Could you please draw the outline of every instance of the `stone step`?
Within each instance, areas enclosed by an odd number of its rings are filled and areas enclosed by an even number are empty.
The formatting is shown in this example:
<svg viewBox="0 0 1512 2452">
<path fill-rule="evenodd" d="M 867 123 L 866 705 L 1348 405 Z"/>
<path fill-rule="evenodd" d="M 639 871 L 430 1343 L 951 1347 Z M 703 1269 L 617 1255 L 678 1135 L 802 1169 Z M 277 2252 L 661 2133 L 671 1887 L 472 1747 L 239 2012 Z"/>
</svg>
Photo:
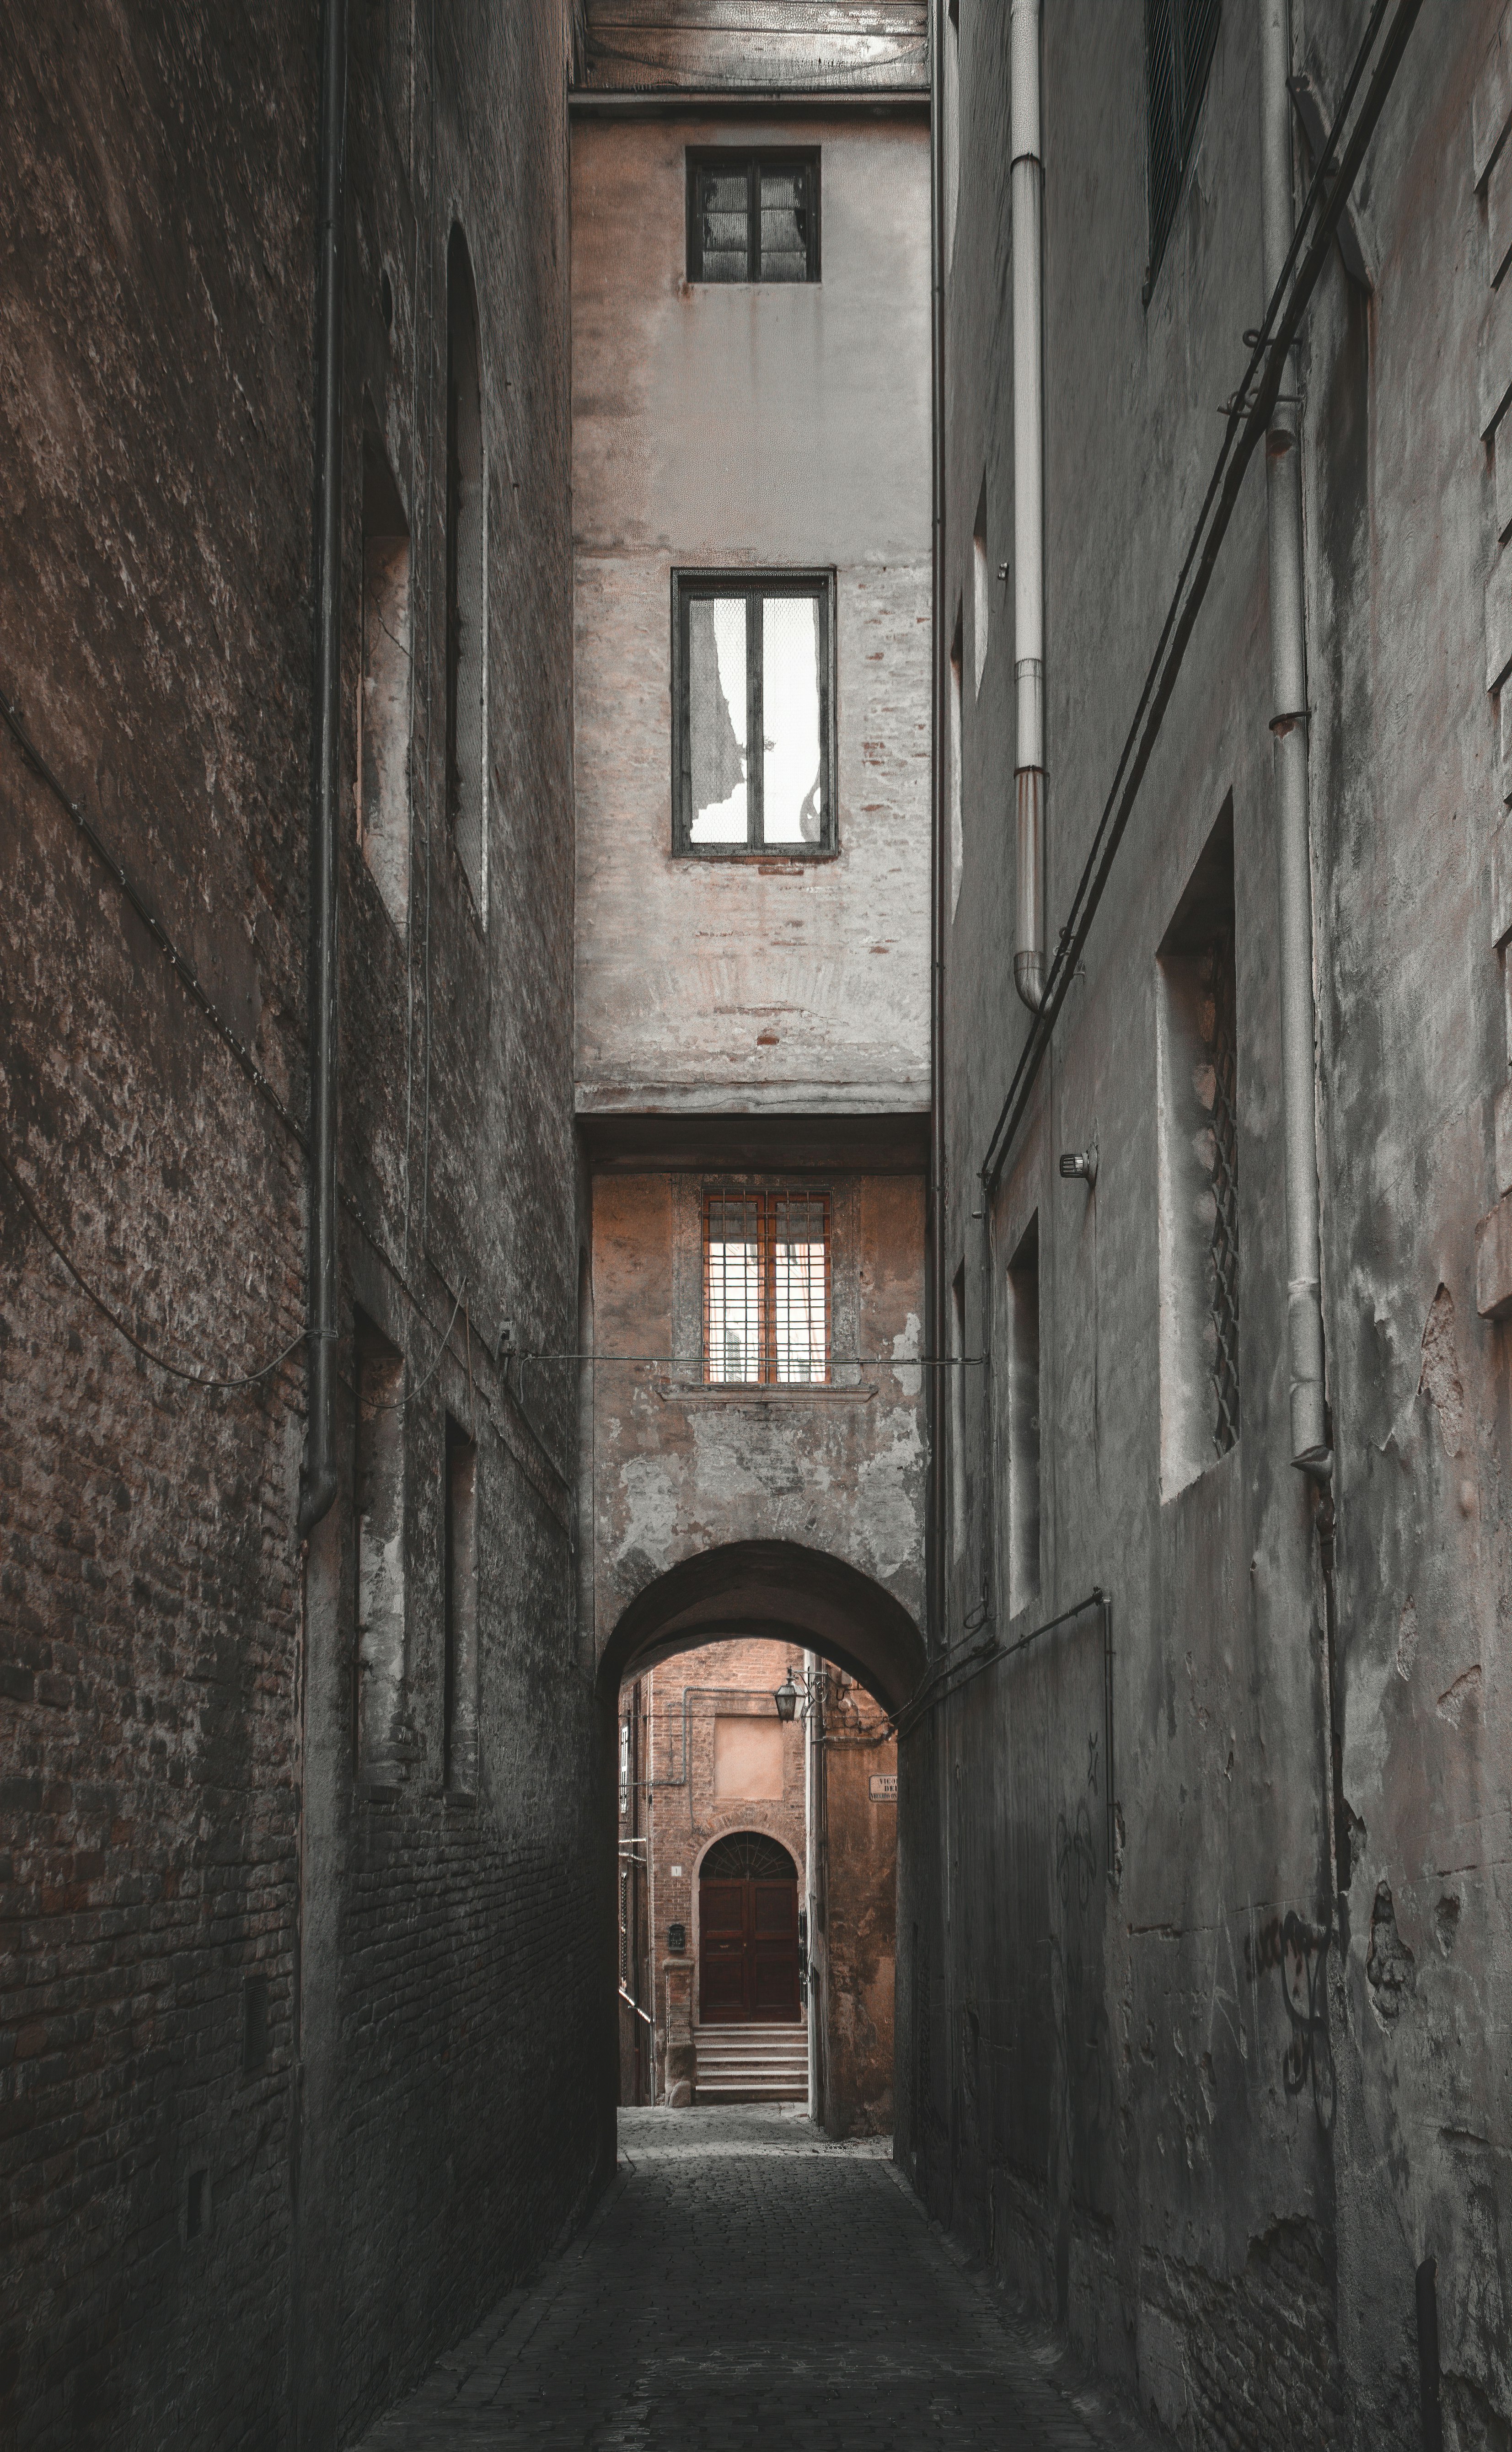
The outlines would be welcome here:
<svg viewBox="0 0 1512 2452">
<path fill-rule="evenodd" d="M 713 2073 L 726 2073 L 755 2071 L 787 2072 L 796 2070 L 807 2071 L 808 2054 L 763 2054 L 753 2052 L 745 2054 L 697 2054 L 698 2068 Z"/>
<path fill-rule="evenodd" d="M 704 2103 L 803 2103 L 808 2097 L 808 2035 L 806 2026 L 738 2025 L 701 2028 L 695 2035 L 697 2065 L 695 2100 Z"/>
</svg>

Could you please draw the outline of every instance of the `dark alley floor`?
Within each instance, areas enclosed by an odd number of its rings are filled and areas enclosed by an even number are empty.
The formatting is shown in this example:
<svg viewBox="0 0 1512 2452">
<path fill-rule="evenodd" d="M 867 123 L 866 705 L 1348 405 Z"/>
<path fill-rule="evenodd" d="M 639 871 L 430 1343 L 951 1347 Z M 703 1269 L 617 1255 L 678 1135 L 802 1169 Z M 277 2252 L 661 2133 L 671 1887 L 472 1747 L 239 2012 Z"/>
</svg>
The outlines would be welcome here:
<svg viewBox="0 0 1512 2452">
<path fill-rule="evenodd" d="M 766 2109 L 619 2113 L 619 2175 L 584 2232 L 530 2290 L 515 2294 L 364 2439 L 364 2452 L 461 2452 L 461 2446 L 579 2452 L 580 2447 L 646 2447 L 646 2452 L 717 2452 L 747 2444 L 777 2452 L 875 2452 L 875 2447 L 938 2445 L 945 2452 L 1132 2452 L 1151 2440 L 1066 2363 L 1051 2331 L 1008 2314 L 943 2242 L 878 2143 L 833 2146 L 802 2117 Z"/>
</svg>

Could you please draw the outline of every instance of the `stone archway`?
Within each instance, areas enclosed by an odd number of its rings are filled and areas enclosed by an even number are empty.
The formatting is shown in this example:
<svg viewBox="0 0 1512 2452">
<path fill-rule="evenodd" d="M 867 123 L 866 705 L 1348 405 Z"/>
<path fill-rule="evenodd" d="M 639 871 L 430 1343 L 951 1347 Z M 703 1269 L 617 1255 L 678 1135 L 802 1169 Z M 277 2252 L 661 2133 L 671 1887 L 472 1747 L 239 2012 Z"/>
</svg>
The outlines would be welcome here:
<svg viewBox="0 0 1512 2452">
<path fill-rule="evenodd" d="M 870 1576 L 835 1554 L 785 1541 L 755 1540 L 717 1546 L 683 1559 L 650 1582 L 623 1610 L 599 1663 L 599 1688 L 612 1705 L 624 1680 L 674 1654 L 726 1637 L 769 1637 L 818 1653 L 857 1679 L 887 1710 L 897 1710 L 915 1689 L 925 1670 L 925 1648 L 914 1619 L 896 1598 Z"/>
<path fill-rule="evenodd" d="M 687 1653 L 716 1654 L 722 1646 L 774 1648 L 773 1687 L 805 1651 L 842 1671 L 871 1697 L 869 1722 L 850 1704 L 824 1704 L 850 1712 L 802 1776 L 802 1815 L 826 1831 L 831 1795 L 844 1795 L 852 1899 L 868 1901 L 841 1953 L 868 1935 L 866 1967 L 840 1957 L 833 1985 L 828 1841 L 809 1859 L 797 1845 L 800 1888 L 784 1937 L 796 1944 L 804 1990 L 792 2001 L 758 1996 L 751 1968 L 737 1998 L 703 2003 L 702 1902 L 697 1866 L 705 1849 L 672 1844 L 658 1803 L 642 1828 L 638 1797 L 687 1788 L 688 1817 L 729 1809 L 732 1822 L 757 1830 L 767 1817 L 756 1799 L 779 1790 L 735 1790 L 721 1809 L 712 1770 L 690 1770 L 689 1699 L 724 1693 L 709 1656 L 681 1691 L 681 1727 L 669 1737 L 668 1776 L 621 1788 L 620 1957 L 646 1979 L 622 1998 L 621 2026 L 647 2025 L 653 2098 L 673 2106 L 705 2099 L 709 2078 L 733 2078 L 718 2063 L 744 2053 L 764 2090 L 793 2084 L 792 2052 L 779 2036 L 804 2037 L 799 2090 L 849 2121 L 848 2104 L 891 2103 L 895 1820 L 866 1801 L 897 1789 L 869 1790 L 866 1772 L 880 1757 L 854 1750 L 891 1743 L 883 1715 L 900 1710 L 925 1676 L 925 1650 L 913 1615 L 885 1587 L 842 1558 L 792 1542 L 760 1540 L 713 1546 L 658 1574 L 623 1609 L 599 1662 L 599 1696 L 613 1711 L 624 1688 L 638 1688 L 628 1731 L 661 1725 L 658 1693 L 662 1665 Z M 726 1904 L 729 1939 L 754 1957 L 756 1899 Z M 838 2000 L 845 2084 L 832 2087 L 831 2007 Z M 871 2002 L 861 2046 L 849 2038 L 855 2002 Z M 862 2086 L 854 2072 L 874 2060 L 886 2071 Z M 646 1721 L 640 1721 L 639 1680 L 653 1688 Z M 891 1822 L 883 1866 L 877 1826 Z M 723 1834 L 704 1818 L 697 1827 L 712 1841 Z M 626 1737 L 633 1759 L 640 1761 L 638 1734 Z M 861 1809 L 854 1804 L 858 1761 Z M 719 1761 L 715 1738 L 704 1759 Z"/>
</svg>

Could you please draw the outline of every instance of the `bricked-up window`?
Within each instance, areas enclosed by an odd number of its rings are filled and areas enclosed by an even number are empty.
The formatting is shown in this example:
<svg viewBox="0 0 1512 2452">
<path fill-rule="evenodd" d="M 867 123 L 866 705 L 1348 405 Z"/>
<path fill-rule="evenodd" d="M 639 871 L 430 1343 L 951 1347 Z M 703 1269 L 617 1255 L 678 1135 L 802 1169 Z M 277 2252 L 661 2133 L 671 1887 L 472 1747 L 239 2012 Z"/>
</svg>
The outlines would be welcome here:
<svg viewBox="0 0 1512 2452">
<path fill-rule="evenodd" d="M 357 714 L 357 827 L 363 852 L 392 920 L 403 933 L 407 923 L 410 840 L 409 775 L 411 684 L 410 607 L 410 538 L 403 503 L 383 439 L 369 406 L 364 417 L 363 450 L 363 581 L 361 605 L 361 678 Z"/>
<path fill-rule="evenodd" d="M 445 1452 L 444 1781 L 449 1791 L 471 1794 L 477 1783 L 479 1708 L 477 1495 L 478 1451 L 474 1442 L 448 1416 Z"/>
<path fill-rule="evenodd" d="M 830 1292 L 828 1197 L 768 1191 L 707 1194 L 704 1212 L 704 1376 L 714 1384 L 822 1384 L 828 1379 Z"/>
<path fill-rule="evenodd" d="M 355 1497 L 357 1513 L 356 1568 L 357 1747 L 359 1776 L 382 1786 L 398 1779 L 405 1655 L 404 1468 L 402 1355 L 361 1315 L 356 1325 L 356 1412 Z"/>
<path fill-rule="evenodd" d="M 486 491 L 481 413 L 481 362 L 476 294 L 466 243 L 460 227 L 454 225 L 448 248 L 447 286 L 446 604 L 446 766 L 448 817 L 454 841 L 476 910 L 487 920 L 486 670 Z"/>
<path fill-rule="evenodd" d="M 833 849 L 833 579 L 831 573 L 674 573 L 675 851 L 685 856 L 820 855 Z"/>
<path fill-rule="evenodd" d="M 1232 1448 L 1239 1437 L 1240 1226 L 1238 1204 L 1237 996 L 1232 815 L 1227 805 L 1185 890 L 1158 955 L 1161 1394 L 1162 1493 L 1168 1498 Z"/>
<path fill-rule="evenodd" d="M 815 150 L 755 153 L 691 148 L 687 155 L 687 279 L 693 283 L 814 283 L 819 280 L 819 153 Z"/>
<path fill-rule="evenodd" d="M 1009 1395 L 1009 1575 L 1011 1613 L 1015 1613 L 1037 1597 L 1040 1590 L 1041 1464 L 1040 1282 L 1037 1214 L 1018 1243 L 1008 1267 Z"/>
<path fill-rule="evenodd" d="M 1192 150 L 1215 45 L 1220 14 L 1219 0 L 1146 0 L 1146 52 L 1149 256 L 1144 289 L 1146 304 L 1150 297 L 1176 212 L 1186 170 Z"/>
</svg>

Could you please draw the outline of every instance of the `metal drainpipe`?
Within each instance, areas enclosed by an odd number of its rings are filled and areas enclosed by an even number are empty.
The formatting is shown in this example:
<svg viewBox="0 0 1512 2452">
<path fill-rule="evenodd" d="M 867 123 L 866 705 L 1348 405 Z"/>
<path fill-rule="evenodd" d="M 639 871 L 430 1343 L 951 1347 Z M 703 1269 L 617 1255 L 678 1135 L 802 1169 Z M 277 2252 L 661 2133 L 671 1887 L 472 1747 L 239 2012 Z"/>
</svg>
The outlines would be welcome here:
<svg viewBox="0 0 1512 2452">
<path fill-rule="evenodd" d="M 1040 74 L 1040 0 L 1012 0 L 1011 22 L 1011 89 L 1014 521 L 1014 594 L 1016 719 L 1016 918 L 1014 981 L 1021 999 L 1033 1012 L 1042 1006 L 1046 973 L 1044 697 L 1044 549 L 1042 231 L 1043 174 Z"/>
<path fill-rule="evenodd" d="M 328 1512 L 338 1490 L 332 1432 L 338 1300 L 336 1144 L 338 1010 L 337 934 L 338 827 L 341 755 L 341 686 L 342 321 L 344 277 L 346 0 L 326 0 L 324 24 L 316 330 L 316 394 L 314 426 L 315 638 L 315 765 L 311 834 L 310 1132 L 309 1391 L 304 1475 L 297 1532 L 303 1541 Z"/>
<path fill-rule="evenodd" d="M 944 481 L 942 35 L 946 0 L 935 0 L 931 26 L 932 642 L 931 1038 L 930 1208 L 929 1350 L 937 1356 L 945 1352 L 946 1221 L 943 1088 L 944 1016 L 945 676 L 943 536 Z M 942 1373 L 936 1366 L 927 1374 L 926 1405 L 930 1457 L 927 1621 L 932 1640 L 943 1643 L 946 1539 Z"/>
<path fill-rule="evenodd" d="M 1309 831 L 1308 738 L 1299 393 L 1294 354 L 1286 371 L 1266 440 L 1275 779 L 1280 906 L 1280 983 L 1290 1380 L 1290 1441 L 1293 1465 L 1322 1484 L 1331 1478 L 1332 1461 L 1325 1423 L 1316 1123 L 1315 1027 Z M 1293 230 L 1289 0 L 1260 0 L 1262 68 L 1262 178 L 1264 276 L 1268 298 L 1281 275 Z"/>
</svg>

